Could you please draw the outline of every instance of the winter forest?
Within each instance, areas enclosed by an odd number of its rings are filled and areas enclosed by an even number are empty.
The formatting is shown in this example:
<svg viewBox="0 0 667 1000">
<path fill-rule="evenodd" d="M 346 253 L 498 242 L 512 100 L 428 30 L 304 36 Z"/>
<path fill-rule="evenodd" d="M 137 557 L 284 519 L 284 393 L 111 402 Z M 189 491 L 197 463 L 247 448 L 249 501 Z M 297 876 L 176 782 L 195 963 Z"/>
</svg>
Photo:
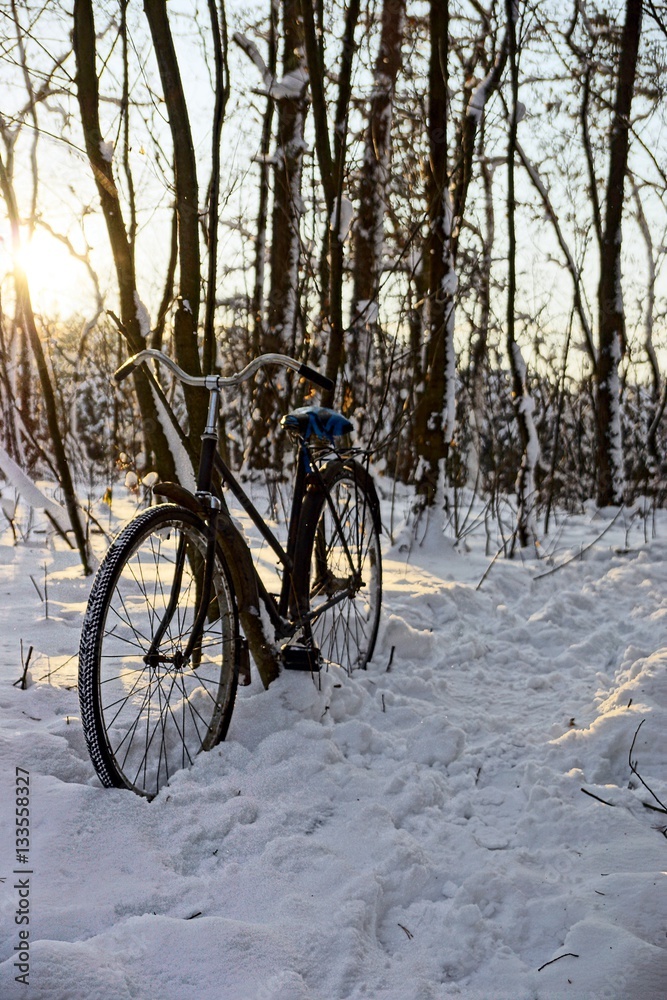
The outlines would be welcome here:
<svg viewBox="0 0 667 1000">
<path fill-rule="evenodd" d="M 667 994 L 665 850 L 667 823 L 667 2 L 619 0 L 0 0 L 0 998 L 41 1000 L 662 1000 Z M 144 348 L 161 350 L 192 376 L 232 376 L 262 353 L 288 355 L 331 380 L 327 390 L 276 364 L 223 392 L 219 421 L 207 395 L 150 360 L 118 384 L 113 372 Z M 328 406 L 347 418 L 342 448 L 298 453 L 281 417 L 308 406 Z M 212 451 L 216 424 L 222 455 L 213 471 L 225 483 L 192 494 L 203 434 Z M 365 562 L 334 564 L 328 511 L 340 537 L 351 522 Z M 174 745 L 181 754 L 158 789 L 137 786 L 152 747 L 159 767 Z M 130 774 L 132 744 L 144 755 L 130 780 L 106 781 L 108 757 Z M 339 645 L 312 664 L 319 621 Z M 354 518 L 334 503 L 341 482 L 355 498 Z M 372 607 L 372 638 L 349 605 Z M 343 663 L 349 635 L 366 657 Z M 186 760 L 186 723 L 199 739 Z M 132 703 L 140 706 L 129 727 L 119 716 Z"/>
<path fill-rule="evenodd" d="M 11 459 L 31 478 L 55 477 L 85 566 L 88 560 L 83 515 L 74 500 L 74 481 L 113 484 L 124 477 L 174 479 L 198 450 L 205 401 L 141 369 L 121 392 L 110 385 L 110 372 L 144 345 L 162 348 L 190 373 L 232 372 L 260 352 L 284 352 L 323 370 L 337 385 L 320 401 L 347 414 L 387 480 L 414 485 L 419 509 L 443 509 L 457 531 L 465 490 L 494 510 L 499 497 L 512 498 L 507 550 L 537 542 L 555 506 L 575 511 L 590 496 L 602 507 L 641 497 L 664 502 L 665 318 L 667 11 L 655 3 L 527 3 L 269 0 L 265 2 L 20 3 L 2 3 L 0 157 L 3 221 L 0 321 L 0 433 L 5 476 Z M 291 458 L 278 419 L 312 390 L 302 380 L 261 378 L 225 405 L 224 434 L 229 455 L 251 475 L 278 482 Z"/>
</svg>

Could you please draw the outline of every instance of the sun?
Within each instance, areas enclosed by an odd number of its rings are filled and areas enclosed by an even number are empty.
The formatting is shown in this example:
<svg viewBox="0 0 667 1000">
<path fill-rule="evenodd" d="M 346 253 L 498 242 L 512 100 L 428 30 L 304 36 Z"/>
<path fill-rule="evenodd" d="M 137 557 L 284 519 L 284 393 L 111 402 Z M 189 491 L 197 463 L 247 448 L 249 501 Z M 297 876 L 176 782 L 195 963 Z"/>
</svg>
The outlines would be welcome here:
<svg viewBox="0 0 667 1000">
<path fill-rule="evenodd" d="M 15 259 L 26 276 L 34 311 L 46 315 L 64 317 L 83 309 L 89 298 L 89 280 L 83 264 L 72 255 L 64 244 L 43 230 L 37 229 L 28 241 L 24 242 Z"/>
</svg>

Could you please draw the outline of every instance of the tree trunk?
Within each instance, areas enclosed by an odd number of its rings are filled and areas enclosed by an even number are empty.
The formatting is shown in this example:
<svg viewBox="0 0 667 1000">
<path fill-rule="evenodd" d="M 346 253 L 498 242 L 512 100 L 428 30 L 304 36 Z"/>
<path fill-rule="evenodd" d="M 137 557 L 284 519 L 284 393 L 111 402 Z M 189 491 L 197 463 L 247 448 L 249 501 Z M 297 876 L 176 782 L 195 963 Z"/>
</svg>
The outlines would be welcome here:
<svg viewBox="0 0 667 1000">
<path fill-rule="evenodd" d="M 284 47 L 282 60 L 283 80 L 273 82 L 270 89 L 271 100 L 276 101 L 278 110 L 277 145 L 274 155 L 274 187 L 269 264 L 270 274 L 266 322 L 262 328 L 261 351 L 291 354 L 297 313 L 297 294 L 301 248 L 300 226 L 303 213 L 302 178 L 304 144 L 304 127 L 307 107 L 303 29 L 299 11 L 299 0 L 283 0 Z M 258 468 L 282 468 L 282 434 L 276 429 L 273 441 L 266 433 L 266 427 L 276 410 L 276 390 L 269 374 L 258 375 L 255 392 L 260 418 L 255 424 L 251 454 L 252 464 Z M 280 391 L 286 409 L 288 393 L 284 388 Z M 289 377 L 284 384 L 290 385 Z"/>
<path fill-rule="evenodd" d="M 621 42 L 618 78 L 611 135 L 609 169 L 605 203 L 605 220 L 601 247 L 600 278 L 598 289 L 599 347 L 596 375 L 596 411 L 598 476 L 597 503 L 602 506 L 622 503 L 624 489 L 621 414 L 618 368 L 625 349 L 625 322 L 621 278 L 622 221 L 625 177 L 627 172 L 630 118 L 638 56 L 642 14 L 642 0 L 626 0 L 626 16 Z"/>
<path fill-rule="evenodd" d="M 473 455 L 468 461 L 468 478 L 473 484 L 477 482 L 479 474 L 485 424 L 484 383 L 488 370 L 488 346 L 491 317 L 491 290 L 493 253 L 495 237 L 495 209 L 493 195 L 493 177 L 494 169 L 485 159 L 482 164 L 482 179 L 484 191 L 484 207 L 485 227 L 482 252 L 479 263 L 480 285 L 478 293 L 479 299 L 479 321 L 475 330 L 476 335 L 470 346 L 470 395 L 472 446 Z"/>
<path fill-rule="evenodd" d="M 305 78 L 299 83 L 299 75 L 304 73 L 303 34 L 298 0 L 283 0 L 284 34 L 283 67 L 284 78 L 295 73 L 295 88 L 281 92 L 279 83 L 272 88 L 273 99 L 278 102 L 278 125 L 277 148 L 275 152 L 274 193 L 270 255 L 270 272 L 271 280 L 268 305 L 268 328 L 265 333 L 263 351 L 280 351 L 286 349 L 291 339 L 294 327 L 300 248 L 300 222 L 303 209 L 301 197 L 301 183 L 304 140 L 304 123 L 306 107 Z"/>
<path fill-rule="evenodd" d="M 206 374 L 214 374 L 216 359 L 215 330 L 214 326 L 216 299 L 219 202 L 220 186 L 220 141 L 230 89 L 228 62 L 228 35 L 224 0 L 220 2 L 221 16 L 218 15 L 217 0 L 208 0 L 209 13 L 213 43 L 215 73 L 214 78 L 215 98 L 211 145 L 211 175 L 208 192 L 208 224 L 207 228 L 208 242 L 208 266 L 205 311 L 202 371 Z"/>
<path fill-rule="evenodd" d="M 325 373 L 335 384 L 344 361 L 343 318 L 342 308 L 344 245 L 346 234 L 343 192 L 352 68 L 355 45 L 354 37 L 360 10 L 360 0 L 350 0 L 346 10 L 343 34 L 341 63 L 338 74 L 338 94 L 333 131 L 333 156 L 329 138 L 327 110 L 324 93 L 324 69 L 314 21 L 313 0 L 301 0 L 305 42 L 314 118 L 317 154 L 329 224 L 327 236 L 328 258 L 328 294 L 325 299 L 323 311 L 328 322 L 328 345 Z M 335 389 L 322 392 L 322 403 L 326 406 L 333 405 Z"/>
<path fill-rule="evenodd" d="M 276 80 L 278 0 L 271 0 L 268 67 L 264 62 L 254 43 L 240 34 L 235 34 L 234 39 L 260 71 L 266 88 L 268 102 L 263 124 L 260 165 L 260 192 L 255 256 L 255 277 L 252 304 L 253 326 L 253 352 L 294 354 L 299 269 L 301 252 L 300 222 L 303 213 L 302 190 L 302 167 L 304 147 L 304 128 L 307 106 L 307 80 L 303 50 L 303 31 L 298 0 L 282 0 L 284 41 L 281 80 Z M 283 407 L 287 407 L 291 382 L 289 378 L 278 388 L 270 374 L 260 372 L 255 380 L 253 390 L 253 408 L 259 416 L 252 423 L 248 460 L 254 469 L 282 469 L 283 434 L 278 430 L 267 436 L 266 427 L 272 423 L 278 395 Z M 268 153 L 270 142 L 274 103 L 278 110 L 277 146 L 272 159 L 274 166 L 274 188 L 270 253 L 270 283 L 266 318 L 264 314 L 264 261 L 268 212 Z"/>
<path fill-rule="evenodd" d="M 255 356 L 261 354 L 265 327 L 264 318 L 264 297 L 266 238 L 268 221 L 270 165 L 268 161 L 271 143 L 274 112 L 274 102 L 269 93 L 263 121 L 260 148 L 260 158 L 259 195 L 255 249 L 254 282 L 251 310 L 253 327 L 253 352 Z M 280 0 L 270 0 L 270 18 L 267 71 L 270 79 L 275 79 L 277 64 L 277 38 Z"/>
<path fill-rule="evenodd" d="M 179 298 L 174 323 L 174 348 L 177 362 L 191 375 L 201 375 L 201 369 L 197 340 L 201 274 L 200 259 L 198 189 L 196 161 L 187 107 L 167 11 L 165 0 L 144 0 L 144 11 L 150 28 L 165 100 L 174 149 L 176 207 L 178 215 L 179 267 Z M 189 434 L 191 444 L 197 449 L 205 425 L 207 402 L 205 394 L 195 388 L 183 386 L 190 425 Z"/>
<path fill-rule="evenodd" d="M 509 54 L 511 82 L 511 97 L 508 151 L 507 211 L 508 217 L 508 278 L 507 301 L 507 346 L 512 377 L 512 396 L 521 446 L 521 461 L 516 482 L 518 506 L 517 515 L 517 532 L 520 545 L 524 547 L 534 540 L 535 470 L 539 456 L 539 445 L 533 419 L 534 402 L 528 389 L 526 366 L 515 336 L 516 256 L 516 242 L 515 161 L 517 142 L 518 72 L 516 28 L 518 9 L 517 0 L 506 0 L 506 11 L 509 39 Z"/>
<path fill-rule="evenodd" d="M 394 96 L 397 76 L 400 69 L 405 15 L 405 0 L 384 0 L 380 43 L 374 73 L 372 94 L 366 131 L 364 156 L 359 184 L 358 209 L 353 238 L 354 282 L 350 326 L 347 336 L 347 351 L 349 382 L 347 409 L 356 412 L 357 423 L 362 434 L 374 354 L 377 349 L 380 330 L 378 318 L 379 292 L 383 266 L 384 224 L 388 183 Z"/>
<path fill-rule="evenodd" d="M 12 368 L 10 356 L 10 344 L 6 335 L 2 300 L 0 295 L 0 413 L 2 417 L 0 429 L 0 443 L 5 449 L 11 458 L 20 464 L 19 441 L 16 416 L 17 400 L 16 387 L 14 381 L 9 375 Z"/>
<path fill-rule="evenodd" d="M 96 64 L 96 44 L 92 0 L 75 0 L 73 12 L 74 21 L 73 42 L 76 64 L 76 87 L 87 154 L 98 192 L 110 242 L 118 284 L 122 330 L 131 353 L 136 353 L 145 347 L 138 316 L 139 299 L 137 294 L 133 247 L 126 231 L 118 193 L 114 180 L 112 163 L 103 153 L 104 146 L 99 121 L 99 89 Z M 142 366 L 133 376 L 142 419 L 146 450 L 154 454 L 158 470 L 162 478 L 175 479 L 174 459 L 158 417 L 148 378 Z"/>
<path fill-rule="evenodd" d="M 61 431 L 61 421 L 57 410 L 54 389 L 39 335 L 36 327 L 27 279 L 21 268 L 17 266 L 15 270 L 15 279 L 17 299 L 17 311 L 30 343 L 39 376 L 49 432 L 51 438 L 58 477 L 64 496 L 64 500 L 85 574 L 89 575 L 92 571 L 89 551 L 78 507 L 69 464 Z M 13 250 L 16 256 L 20 246 L 19 215 L 12 183 L 5 169 L 4 161 L 0 157 L 0 185 L 6 204 L 11 228 Z"/>
<path fill-rule="evenodd" d="M 454 316 L 454 300 L 457 284 L 452 248 L 452 229 L 453 215 L 447 165 L 447 98 L 448 76 L 447 63 L 449 16 L 449 4 L 438 0 L 430 0 L 430 34 L 428 130 L 430 157 L 427 185 L 429 232 L 426 244 L 426 266 L 428 270 L 427 337 L 425 348 L 424 378 L 425 386 L 417 405 L 415 417 L 415 435 L 420 464 L 417 475 L 417 487 L 427 505 L 434 504 L 439 487 L 444 484 L 444 465 L 455 420 L 455 359 L 453 338 Z"/>
<path fill-rule="evenodd" d="M 651 386 L 652 404 L 649 410 L 646 441 L 650 467 L 654 471 L 658 469 L 660 458 L 657 437 L 657 433 L 665 406 L 665 390 L 663 386 L 658 358 L 653 340 L 654 317 L 656 300 L 656 289 L 657 269 L 652 237 L 648 221 L 645 214 L 639 189 L 635 178 L 632 181 L 633 197 L 636 205 L 637 219 L 646 247 L 647 269 L 647 283 L 644 322 L 644 346 L 651 371 Z"/>
</svg>

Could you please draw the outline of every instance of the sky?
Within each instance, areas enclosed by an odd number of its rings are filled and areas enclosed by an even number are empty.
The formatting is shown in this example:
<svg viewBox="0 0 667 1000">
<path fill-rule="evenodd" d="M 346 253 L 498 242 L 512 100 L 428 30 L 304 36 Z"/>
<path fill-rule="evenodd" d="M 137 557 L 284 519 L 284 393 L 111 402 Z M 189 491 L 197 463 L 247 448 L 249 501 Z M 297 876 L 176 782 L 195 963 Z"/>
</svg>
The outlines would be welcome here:
<svg viewBox="0 0 667 1000">
<path fill-rule="evenodd" d="M 39 220 L 70 240 L 77 253 L 88 252 L 107 304 L 115 308 L 115 278 L 108 251 L 108 237 L 99 212 L 96 192 L 77 128 L 71 125 L 77 114 L 76 101 L 63 91 L 49 99 L 49 112 L 40 112 Z M 256 210 L 257 165 L 252 161 L 259 144 L 259 115 L 264 99 L 252 93 L 261 84 L 256 70 L 232 43 L 230 50 L 232 91 L 222 140 L 224 197 L 219 253 L 222 296 L 248 291 L 251 284 L 252 232 Z M 132 92 L 140 104 L 134 116 L 130 159 L 135 179 L 138 208 L 137 264 L 140 296 L 154 316 L 161 295 L 170 220 L 171 196 L 163 167 L 169 149 L 162 109 L 144 85 L 155 67 L 142 38 L 140 11 L 130 29 L 133 48 Z M 527 321 L 523 338 L 529 349 L 534 321 L 543 309 L 546 332 L 562 342 L 571 308 L 571 283 L 560 263 L 560 252 L 539 208 L 526 210 L 519 228 L 520 322 Z M 28 273 L 35 309 L 51 317 L 90 313 L 96 309 L 95 289 L 85 268 L 39 226 L 20 257 Z M 207 70 L 200 56 L 198 29 L 205 21 L 205 4 L 170 3 L 170 11 L 186 15 L 198 6 L 200 19 L 174 18 L 198 154 L 204 179 L 209 155 L 211 94 Z M 548 149 L 549 137 L 560 143 L 563 162 L 575 158 L 564 124 L 534 101 L 530 83 L 523 86 L 522 92 L 528 111 L 519 128 L 519 139 L 538 163 L 545 179 L 553 178 Z M 629 202 L 625 247 L 626 304 L 631 326 L 641 342 L 642 311 L 646 300 L 646 252 L 637 228 L 631 221 Z M 16 144 L 16 185 L 23 216 L 27 216 L 32 191 L 29 166 L 33 134 L 29 120 Z M 0 61 L 2 92 L 0 111 L 9 123 L 25 102 L 20 75 L 9 57 Z M 34 26 L 37 40 L 53 53 L 68 51 L 70 22 L 45 16 Z M 11 302 L 11 241 L 5 218 L 0 219 L 0 274 L 4 299 Z M 557 204 L 562 222 L 570 231 L 575 220 L 586 226 L 586 203 L 562 190 Z M 103 79 L 103 132 L 108 142 L 118 141 L 118 105 Z M 503 169 L 496 169 L 497 274 L 504 274 L 502 243 L 504 226 Z M 262 4 L 230 5 L 230 31 L 263 12 Z M 649 205 L 656 253 L 663 240 L 664 209 L 655 198 Z M 585 272 L 591 313 L 595 315 L 596 268 L 594 251 Z M 472 224 L 484 225 L 479 189 L 474 188 L 468 204 Z M 535 197 L 524 173 L 517 172 L 519 201 L 534 204 Z M 64 64 L 62 79 L 71 88 L 72 58 Z M 644 132 L 646 145 L 661 141 L 660 132 Z M 316 169 L 312 149 L 307 157 L 307 177 Z M 501 323 L 505 305 L 500 294 L 495 307 Z M 664 296 L 667 281 L 663 272 L 659 278 L 658 292 Z M 107 32 L 99 42 L 102 53 L 113 33 Z M 661 342 L 667 333 L 659 322 L 655 334 Z M 159 144 L 151 133 L 157 123 Z M 640 157 L 640 170 L 649 163 Z M 495 120 L 499 108 L 489 111 Z M 503 156 L 500 146 L 492 154 Z M 304 239 L 312 235 L 304 226 Z"/>
</svg>

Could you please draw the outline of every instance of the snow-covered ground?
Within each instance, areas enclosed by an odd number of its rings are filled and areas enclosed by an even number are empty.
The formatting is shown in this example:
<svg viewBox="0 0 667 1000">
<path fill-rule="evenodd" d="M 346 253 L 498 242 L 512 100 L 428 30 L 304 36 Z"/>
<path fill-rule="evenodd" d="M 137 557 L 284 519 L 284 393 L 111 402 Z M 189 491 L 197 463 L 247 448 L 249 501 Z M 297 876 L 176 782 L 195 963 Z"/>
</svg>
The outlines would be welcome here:
<svg viewBox="0 0 667 1000">
<path fill-rule="evenodd" d="M 606 998 L 644 1000 L 667 996 L 666 814 L 629 766 L 630 746 L 638 774 L 664 804 L 667 800 L 667 515 L 660 511 L 653 522 L 625 513 L 589 548 L 615 514 L 592 509 L 562 521 L 543 542 L 544 559 L 492 560 L 482 523 L 458 551 L 434 524 L 416 540 L 407 526 L 385 541 L 385 594 L 381 638 L 370 669 L 347 678 L 330 671 L 317 686 L 308 675 L 286 674 L 266 693 L 257 680 L 240 692 L 227 741 L 174 779 L 151 804 L 128 792 L 101 789 L 86 754 L 75 687 L 78 635 L 90 581 L 81 577 L 76 556 L 58 540 L 33 532 L 15 545 L 8 529 L 0 537 L 0 997 L 46 1000 L 433 1000 L 448 997 L 519 1000 Z M 18 767 L 30 773 L 30 867 L 16 860 L 15 784 Z M 29 986 L 15 982 L 21 931 L 29 929 Z M 12 685 L 21 675 L 21 639 L 33 682 L 26 691 Z M 30 924 L 14 922 L 28 899 Z"/>
</svg>

